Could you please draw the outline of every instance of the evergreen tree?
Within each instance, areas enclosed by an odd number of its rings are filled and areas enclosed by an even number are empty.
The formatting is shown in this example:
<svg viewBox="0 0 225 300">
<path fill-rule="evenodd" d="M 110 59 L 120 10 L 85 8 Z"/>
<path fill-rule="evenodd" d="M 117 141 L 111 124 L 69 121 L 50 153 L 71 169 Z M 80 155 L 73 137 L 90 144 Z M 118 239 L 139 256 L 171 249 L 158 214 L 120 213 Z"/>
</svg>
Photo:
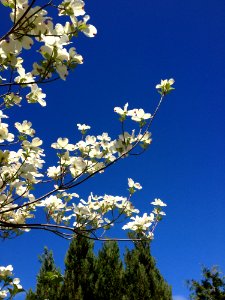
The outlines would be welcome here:
<svg viewBox="0 0 225 300">
<path fill-rule="evenodd" d="M 95 261 L 95 257 L 93 251 L 93 242 L 89 239 L 81 236 L 77 236 L 76 238 L 72 240 L 65 258 L 65 271 L 64 282 L 62 286 L 60 295 L 60 299 L 65 300 L 90 300 L 94 299 L 95 271 L 95 266 L 94 268 Z"/>
<path fill-rule="evenodd" d="M 190 289 L 191 293 L 191 299 L 198 300 L 225 300 L 225 277 L 221 275 L 217 267 L 213 267 L 211 270 L 205 267 L 204 267 L 202 271 L 203 271 L 203 279 L 199 282 L 195 280 L 192 280 L 188 281 L 188 285 Z"/>
<path fill-rule="evenodd" d="M 125 270 L 123 286 L 124 286 L 124 293 L 123 300 L 172 300 L 172 295 L 171 288 L 165 281 L 156 266 L 155 260 L 150 253 L 150 241 L 142 241 L 140 242 L 135 242 L 135 246 L 134 249 L 130 250 L 127 249 L 125 256 Z"/>
<path fill-rule="evenodd" d="M 102 300 L 122 300 L 122 285 L 123 269 L 123 265 L 120 258 L 120 253 L 119 248 L 117 242 L 110 242 L 103 243 L 103 248 L 99 251 L 96 263 L 96 268 L 97 280 L 95 286 L 95 299 Z"/>
<path fill-rule="evenodd" d="M 172 300 L 171 289 L 165 281 L 156 267 L 154 258 L 150 255 L 150 245 L 149 241 L 136 242 L 134 249 L 126 251 L 125 258 L 125 270 L 120 258 L 119 248 L 117 242 L 106 242 L 98 253 L 96 258 L 93 252 L 93 242 L 86 237 L 79 236 L 72 240 L 65 259 L 65 274 L 63 284 L 59 284 L 63 277 L 55 267 L 52 253 L 46 249 L 44 253 L 41 257 L 42 266 L 37 279 L 37 287 L 36 292 L 29 291 L 26 300 L 41 300 L 45 299 L 54 300 L 149 300 Z"/>
<path fill-rule="evenodd" d="M 60 282 L 62 281 L 62 276 L 59 270 L 55 265 L 52 251 L 49 251 L 47 247 L 44 248 L 44 253 L 41 255 L 39 259 L 42 265 L 41 266 L 39 273 L 37 277 L 37 282 L 36 291 L 29 290 L 26 297 L 26 300 L 44 300 L 42 299 L 54 300 L 58 299 L 58 295 L 60 286 Z"/>
</svg>

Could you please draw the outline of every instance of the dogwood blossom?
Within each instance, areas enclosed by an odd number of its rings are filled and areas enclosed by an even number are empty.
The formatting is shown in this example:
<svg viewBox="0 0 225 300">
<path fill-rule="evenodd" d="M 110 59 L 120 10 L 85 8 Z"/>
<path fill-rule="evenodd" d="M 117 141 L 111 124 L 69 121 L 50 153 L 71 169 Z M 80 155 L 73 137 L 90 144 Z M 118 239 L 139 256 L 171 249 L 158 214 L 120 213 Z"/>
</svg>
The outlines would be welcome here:
<svg viewBox="0 0 225 300">
<path fill-rule="evenodd" d="M 118 113 L 120 115 L 126 115 L 128 112 L 128 108 L 127 110 L 128 106 L 128 103 L 125 104 L 123 109 L 119 107 L 115 107 L 114 110 L 114 112 Z"/>
<path fill-rule="evenodd" d="M 121 228 L 125 230 L 128 229 L 134 231 L 140 232 L 143 233 L 146 231 L 147 231 L 154 221 L 154 214 L 152 213 L 149 215 L 146 214 L 148 213 L 144 213 L 142 217 L 136 216 L 135 217 L 131 217 L 131 221 L 132 220 L 134 221 L 129 222 Z"/>
<path fill-rule="evenodd" d="M 69 144 L 69 140 L 66 138 L 58 138 L 57 141 L 57 143 L 53 143 L 51 146 L 53 147 L 51 148 L 57 149 L 61 149 L 71 151 L 75 149 L 75 146 L 71 144 Z"/>
<path fill-rule="evenodd" d="M 143 109 L 135 109 L 130 112 L 128 112 L 128 116 L 131 116 L 131 119 L 137 122 L 142 122 L 140 121 L 146 120 L 151 118 L 151 114 L 149 113 L 145 113 Z"/>
<path fill-rule="evenodd" d="M 39 206 L 43 206 L 50 210 L 54 211 L 55 210 L 59 210 L 65 207 L 65 204 L 62 202 L 63 201 L 55 196 L 51 195 L 51 196 L 46 198 L 46 199 L 41 201 L 38 205 Z"/>
<path fill-rule="evenodd" d="M 10 31 L 5 37 L 0 40 L 0 58 L 2 69 L 1 80 L 7 81 L 7 70 L 13 68 L 14 71 L 10 79 L 11 88 L 4 97 L 4 101 L 7 106 L 12 106 L 21 102 L 24 93 L 20 90 L 19 95 L 15 93 L 17 85 L 21 85 L 24 88 L 29 88 L 30 92 L 26 93 L 26 98 L 29 103 L 40 103 L 40 105 L 45 106 L 45 94 L 39 85 L 53 77 L 54 75 L 58 75 L 62 80 L 66 79 L 70 70 L 83 63 L 83 59 L 81 55 L 77 53 L 75 47 L 70 47 L 78 33 L 81 32 L 88 37 L 93 37 L 98 33 L 94 25 L 88 24 L 90 17 L 86 15 L 84 9 L 85 3 L 79 0 L 67 1 L 63 1 L 57 6 L 53 5 L 58 11 L 59 16 L 64 16 L 67 20 L 65 24 L 55 23 L 55 18 L 49 15 L 51 2 L 43 7 L 32 5 L 31 7 L 27 0 L 20 1 L 2 0 L 1 3 L 11 9 L 10 18 L 12 22 L 20 21 L 19 26 L 15 26 L 15 30 Z M 24 50 L 32 51 L 36 61 L 30 67 L 23 62 Z M 29 67 L 29 72 L 25 69 Z M 38 58 L 38 54 L 42 56 Z"/>
<path fill-rule="evenodd" d="M 18 289 L 22 289 L 22 285 L 20 283 L 20 279 L 18 278 L 14 278 L 12 282 L 12 284 L 16 286 Z"/>
<path fill-rule="evenodd" d="M 12 265 L 10 265 L 6 266 L 8 267 L 0 266 L 0 276 L 3 277 L 8 276 L 12 276 L 12 273 L 13 269 Z"/>
<path fill-rule="evenodd" d="M 15 126 L 19 132 L 30 136 L 34 136 L 35 132 L 35 130 L 31 128 L 32 124 L 32 123 L 26 120 L 22 122 L 22 124 L 18 122 L 15 123 Z"/>
<path fill-rule="evenodd" d="M 128 178 L 128 186 L 131 188 L 142 189 L 142 185 L 141 187 L 140 183 L 136 183 L 132 180 L 134 179 Z"/>
<path fill-rule="evenodd" d="M 60 235 L 73 237 L 77 230 L 88 230 L 95 237 L 102 237 L 105 233 L 117 220 L 125 218 L 130 221 L 122 228 L 144 233 L 147 238 L 153 235 L 154 227 L 164 213 L 160 207 L 166 205 L 158 199 L 151 203 L 156 206 L 150 214 L 144 213 L 142 217 L 137 215 L 140 211 L 134 205 L 132 199 L 134 192 L 141 189 L 141 185 L 128 177 L 128 196 L 122 196 L 105 194 L 101 196 L 94 196 L 92 192 L 87 198 L 82 199 L 72 190 L 98 173 L 103 172 L 109 167 L 121 159 L 129 156 L 134 149 L 145 150 L 150 144 L 152 140 L 149 128 L 156 113 L 151 114 L 140 108 L 128 109 L 128 102 L 121 108 L 116 106 L 114 110 L 119 116 L 122 126 L 121 132 L 116 136 L 111 136 L 105 131 L 97 135 L 87 132 L 91 127 L 85 124 L 77 124 L 78 134 L 74 134 L 74 138 L 81 135 L 78 139 L 63 137 L 51 141 L 51 150 L 56 154 L 51 156 L 51 165 L 45 164 L 45 156 L 42 139 L 37 136 L 30 121 L 13 122 L 2 112 L 15 105 L 21 107 L 22 99 L 26 98 L 28 103 L 39 103 L 42 107 L 46 106 L 46 94 L 42 88 L 44 83 L 60 79 L 65 80 L 76 66 L 83 63 L 83 59 L 74 46 L 74 41 L 81 33 L 89 37 L 94 37 L 97 32 L 96 28 L 89 23 L 90 17 L 86 14 L 83 0 L 64 0 L 55 5 L 50 2 L 42 6 L 31 5 L 28 0 L 1 0 L 2 4 L 10 9 L 10 18 L 13 23 L 12 29 L 0 39 L 0 58 L 1 70 L 0 84 L 3 90 L 0 114 L 0 208 L 0 236 L 4 238 L 16 236 L 33 228 L 43 228 Z M 162 81 L 156 88 L 160 90 L 163 97 L 172 89 L 173 79 Z M 42 218 L 46 218 L 45 223 L 38 224 L 34 219 L 44 211 Z M 25 54 L 27 50 L 34 59 L 31 64 Z M 12 284 L 20 289 L 19 279 L 15 278 Z M 130 129 L 126 122 L 133 122 L 134 129 Z M 45 184 L 46 195 L 39 193 Z M 54 8 L 59 15 L 56 23 Z M 1 271 L 11 272 L 10 267 Z"/>
<path fill-rule="evenodd" d="M 152 202 L 151 203 L 152 205 L 159 206 L 168 206 L 160 199 L 156 199 Z"/>
<path fill-rule="evenodd" d="M 83 131 L 85 131 L 91 128 L 89 125 L 83 124 L 77 124 L 78 130 Z"/>
<path fill-rule="evenodd" d="M 164 95 L 168 94 L 171 90 L 175 90 L 174 89 L 172 86 L 174 83 L 175 81 L 172 77 L 171 79 L 167 80 L 169 79 L 161 80 L 161 83 L 156 85 L 156 89 L 158 89 L 160 94 Z"/>
</svg>

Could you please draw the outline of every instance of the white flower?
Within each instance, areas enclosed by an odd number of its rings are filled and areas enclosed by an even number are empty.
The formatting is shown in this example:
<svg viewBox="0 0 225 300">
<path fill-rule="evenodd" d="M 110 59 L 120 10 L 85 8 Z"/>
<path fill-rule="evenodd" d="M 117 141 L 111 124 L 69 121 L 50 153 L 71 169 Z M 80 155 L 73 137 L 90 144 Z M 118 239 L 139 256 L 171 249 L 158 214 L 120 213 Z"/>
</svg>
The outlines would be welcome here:
<svg viewBox="0 0 225 300">
<path fill-rule="evenodd" d="M 70 171 L 73 177 L 77 177 L 76 176 L 81 174 L 86 168 L 87 166 L 85 162 L 82 157 L 73 157 L 71 160 L 71 164 Z"/>
<path fill-rule="evenodd" d="M 137 217 L 131 217 L 131 221 L 132 220 L 134 221 L 129 222 L 121 228 L 124 229 L 129 229 L 133 231 L 144 231 L 148 230 L 154 220 L 154 214 L 152 213 L 148 216 L 146 212 L 145 214 L 144 212 L 143 217 L 135 216 Z"/>
<path fill-rule="evenodd" d="M 22 44 L 22 46 L 23 48 L 28 50 L 32 48 L 31 47 L 34 43 L 32 39 L 33 38 L 31 38 L 27 36 L 23 36 L 20 40 L 20 41 Z"/>
<path fill-rule="evenodd" d="M 42 93 L 42 89 L 37 86 L 39 85 L 35 84 L 32 84 L 31 87 L 31 92 L 26 96 L 28 103 L 34 103 L 38 102 L 41 106 L 46 106 L 46 101 L 44 99 L 46 96 L 46 94 Z"/>
<path fill-rule="evenodd" d="M 118 113 L 120 115 L 126 115 L 128 112 L 127 107 L 128 109 L 128 103 L 125 104 L 123 109 L 119 107 L 115 107 L 114 110 L 114 112 Z"/>
<path fill-rule="evenodd" d="M 85 29 L 82 30 L 82 31 L 86 36 L 91 37 L 95 37 L 96 33 L 97 35 L 97 31 L 96 27 L 90 24 L 87 24 Z"/>
<path fill-rule="evenodd" d="M 61 174 L 61 169 L 59 165 L 58 167 L 52 166 L 54 167 L 49 167 L 47 171 L 47 176 L 52 178 L 55 179 Z"/>
<path fill-rule="evenodd" d="M 145 113 L 143 109 L 135 109 L 133 110 L 129 112 L 128 111 L 128 116 L 131 116 L 131 119 L 137 122 L 142 122 L 140 121 L 146 120 L 152 118 L 152 117 L 150 113 Z"/>
<path fill-rule="evenodd" d="M 76 148 L 75 147 L 73 144 L 69 144 L 69 140 L 66 138 L 58 138 L 57 141 L 57 143 L 53 143 L 51 146 L 52 148 L 57 149 L 63 149 L 65 150 L 72 151 Z"/>
<path fill-rule="evenodd" d="M 142 185 L 141 187 L 140 183 L 136 183 L 132 180 L 134 179 L 128 178 L 128 184 L 129 188 L 135 188 L 140 190 L 141 188 L 142 190 Z"/>
<path fill-rule="evenodd" d="M 156 85 L 156 89 L 160 89 L 164 87 L 169 84 L 170 85 L 174 84 L 175 80 L 172 78 L 168 80 L 167 79 L 163 80 L 161 80 L 161 83 Z"/>
<path fill-rule="evenodd" d="M 51 196 L 40 202 L 37 206 L 42 206 L 46 207 L 51 210 L 59 210 L 65 207 L 65 205 L 62 201 L 62 200 L 55 196 L 51 195 Z"/>
<path fill-rule="evenodd" d="M 66 80 L 66 79 L 68 75 L 68 70 L 66 65 L 62 64 L 57 64 L 56 69 L 56 70 L 59 75 L 61 79 Z"/>
<path fill-rule="evenodd" d="M 170 91 L 174 89 L 172 86 L 174 83 L 175 82 L 173 78 L 170 79 L 168 80 L 169 79 L 161 80 L 161 83 L 156 85 L 156 89 L 157 89 L 161 90 L 158 92 L 163 95 L 165 95 L 169 93 Z"/>
<path fill-rule="evenodd" d="M 91 128 L 89 125 L 83 124 L 77 124 L 78 130 L 83 131 L 85 131 Z"/>
<path fill-rule="evenodd" d="M 166 214 L 166 213 L 162 211 L 158 208 L 159 209 L 155 208 L 153 211 L 154 214 L 159 215 L 165 216 Z"/>
<path fill-rule="evenodd" d="M 27 83 L 34 82 L 35 78 L 33 77 L 32 73 L 28 72 L 30 73 L 26 73 L 25 69 L 22 67 L 20 65 L 17 69 L 17 71 L 19 74 L 20 75 L 15 78 L 15 82 L 20 83 Z"/>
<path fill-rule="evenodd" d="M 7 107 L 13 106 L 15 104 L 19 106 L 22 99 L 22 97 L 19 97 L 21 96 L 15 94 L 15 93 L 12 92 L 8 94 L 4 97 L 4 102 Z"/>
<path fill-rule="evenodd" d="M 72 46 L 69 50 L 69 58 L 71 62 L 76 62 L 78 64 L 83 64 L 83 57 L 79 54 L 77 53 L 75 48 L 73 47 Z"/>
<path fill-rule="evenodd" d="M 4 123 L 1 123 L 0 121 L 0 143 L 4 142 L 5 140 L 9 142 L 12 142 L 14 139 L 14 135 L 10 133 L 9 134 L 8 128 L 8 124 Z"/>
<path fill-rule="evenodd" d="M 4 40 L 0 42 L 0 47 L 3 53 L 7 54 L 6 55 L 10 53 L 13 54 L 17 55 L 21 52 L 22 48 L 22 46 L 21 42 L 17 39 L 13 39 L 12 35 L 10 35 L 7 40 Z"/>
<path fill-rule="evenodd" d="M 40 150 L 39 146 L 41 146 L 43 142 L 37 137 L 36 137 L 32 139 L 31 143 L 28 141 L 27 140 L 23 141 L 22 146 L 26 149 L 33 149 L 31 150 L 36 151 Z"/>
<path fill-rule="evenodd" d="M 151 202 L 152 205 L 159 206 L 167 206 L 163 201 L 159 199 L 155 199 L 154 202 Z"/>
<path fill-rule="evenodd" d="M 4 112 L 1 110 L 0 111 L 0 119 L 4 118 L 8 118 L 8 116 L 2 113 Z"/>
<path fill-rule="evenodd" d="M 12 265 L 8 265 L 7 267 L 0 266 L 0 275 L 3 276 L 12 276 L 12 273 L 13 269 Z"/>
<path fill-rule="evenodd" d="M 33 136 L 35 132 L 34 129 L 31 128 L 32 124 L 32 123 L 27 121 L 26 119 L 22 124 L 18 122 L 15 123 L 15 126 L 20 133 L 23 133 L 30 136 Z"/>
<path fill-rule="evenodd" d="M 151 133 L 149 132 L 145 132 L 143 135 L 141 134 L 138 135 L 138 140 L 139 140 L 145 144 L 150 144 L 152 141 L 151 137 Z"/>
<path fill-rule="evenodd" d="M 85 27 L 81 30 L 86 36 L 90 37 L 94 37 L 97 33 L 97 31 L 96 27 L 90 24 L 86 24 L 87 22 L 90 18 L 88 15 L 85 15 L 83 19 L 85 21 L 80 24 L 84 25 L 81 27 Z"/>
<path fill-rule="evenodd" d="M 64 34 L 60 35 L 62 36 L 57 36 L 51 35 L 53 36 L 48 36 L 42 35 L 41 37 L 43 41 L 44 41 L 46 45 L 50 46 L 52 49 L 52 51 L 54 46 L 58 48 L 62 48 L 63 45 L 66 45 L 70 43 L 69 40 L 69 39 L 68 35 Z M 57 35 L 57 32 L 56 33 Z"/>
<path fill-rule="evenodd" d="M 73 12 L 73 15 L 77 17 L 78 16 L 84 15 L 85 13 L 84 6 L 84 2 L 81 0 L 65 0 L 59 8 L 62 8 L 64 4 L 67 8 L 71 8 Z M 60 16 L 60 13 L 59 14 Z"/>
<path fill-rule="evenodd" d="M 108 143 L 111 139 L 108 135 L 108 133 L 102 133 L 102 135 L 98 135 L 97 138 L 98 140 L 106 142 L 107 141 Z"/>
<path fill-rule="evenodd" d="M 92 136 L 88 135 L 87 137 L 86 135 L 85 143 L 86 141 L 86 145 L 95 145 L 96 141 L 96 137 L 94 136 Z"/>
<path fill-rule="evenodd" d="M 14 286 L 15 284 L 18 289 L 22 289 L 22 285 L 20 283 L 20 279 L 18 278 L 14 278 L 12 284 L 13 282 Z"/>
<path fill-rule="evenodd" d="M 8 291 L 6 290 L 1 290 L 0 293 L 0 298 L 3 299 L 7 297 L 7 295 Z"/>
</svg>

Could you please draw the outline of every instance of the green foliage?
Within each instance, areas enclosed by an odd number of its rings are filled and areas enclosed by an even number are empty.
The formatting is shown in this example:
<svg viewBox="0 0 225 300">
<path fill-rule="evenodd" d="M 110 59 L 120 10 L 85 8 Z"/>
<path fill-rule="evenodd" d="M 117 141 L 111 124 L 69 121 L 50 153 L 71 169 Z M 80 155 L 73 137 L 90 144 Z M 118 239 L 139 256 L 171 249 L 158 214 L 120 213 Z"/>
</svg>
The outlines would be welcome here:
<svg viewBox="0 0 225 300">
<path fill-rule="evenodd" d="M 31 290 L 33 289 L 29 289 L 26 296 L 26 300 L 37 300 L 37 298 L 36 293 Z"/>
<path fill-rule="evenodd" d="M 62 276 L 55 267 L 53 257 L 51 251 L 49 256 L 49 253 L 46 249 L 44 254 L 41 258 L 42 266 L 39 274 L 37 278 L 38 280 L 36 293 L 29 291 L 27 295 L 27 300 L 41 300 L 45 299 L 54 300 L 147 300 L 172 300 L 171 289 L 165 281 L 156 267 L 154 258 L 150 255 L 150 245 L 149 241 L 143 241 L 135 243 L 134 249 L 126 251 L 125 258 L 125 265 L 121 261 L 119 248 L 117 242 L 105 242 L 99 251 L 97 256 L 94 255 L 93 246 L 93 242 L 85 237 L 79 236 L 72 240 L 65 258 L 65 274 L 61 285 Z"/>
<path fill-rule="evenodd" d="M 172 300 L 172 295 L 171 288 L 165 281 L 156 267 L 155 259 L 150 255 L 150 241 L 144 241 L 139 242 L 135 242 L 135 247 L 131 250 L 127 250 L 125 254 L 125 265 L 126 265 L 123 284 L 124 288 L 124 295 L 123 300 Z"/>
<path fill-rule="evenodd" d="M 203 267 L 202 271 L 203 275 L 203 279 L 199 282 L 195 280 L 190 280 L 187 282 L 191 293 L 190 298 L 196 300 L 225 300 L 225 276 L 222 275 L 219 271 L 217 267 L 213 267 L 211 270 L 205 267 Z"/>
<path fill-rule="evenodd" d="M 96 261 L 96 265 L 95 267 L 97 276 L 97 280 L 95 284 L 95 299 L 103 300 L 107 299 L 108 300 L 117 300 L 121 299 L 122 293 L 123 266 L 120 257 L 120 253 L 118 245 L 116 242 L 105 242 L 102 248 L 99 252 Z"/>
<path fill-rule="evenodd" d="M 95 257 L 93 251 L 93 243 L 87 238 L 79 236 L 75 239 L 73 239 L 71 243 L 65 259 L 65 274 L 60 296 L 60 299 L 65 300 L 86 300 L 93 299 L 94 290 L 95 274 Z"/>
<path fill-rule="evenodd" d="M 39 273 L 37 277 L 37 282 L 36 291 L 29 290 L 26 297 L 26 300 L 44 300 L 42 299 L 54 300 L 59 299 L 58 296 L 59 295 L 60 283 L 62 282 L 63 278 L 59 270 L 55 265 L 52 251 L 49 251 L 47 247 L 44 248 L 44 253 L 41 255 L 39 259 L 42 265 L 41 266 Z"/>
</svg>

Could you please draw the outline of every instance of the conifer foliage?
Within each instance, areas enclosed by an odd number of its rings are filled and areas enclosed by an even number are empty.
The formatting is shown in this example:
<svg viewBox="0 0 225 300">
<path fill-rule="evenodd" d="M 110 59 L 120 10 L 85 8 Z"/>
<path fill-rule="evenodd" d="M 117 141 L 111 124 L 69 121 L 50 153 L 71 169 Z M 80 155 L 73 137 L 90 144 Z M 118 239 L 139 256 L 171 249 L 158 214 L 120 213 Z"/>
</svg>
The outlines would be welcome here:
<svg viewBox="0 0 225 300">
<path fill-rule="evenodd" d="M 133 249 L 127 249 L 125 255 L 125 259 L 123 264 L 117 242 L 109 241 L 104 244 L 96 256 L 93 249 L 94 244 L 90 239 L 80 236 L 72 240 L 65 258 L 65 272 L 62 283 L 58 279 L 57 286 L 48 286 L 44 280 L 40 280 L 43 276 L 43 271 L 47 269 L 42 266 L 41 270 L 38 276 L 37 295 L 40 290 L 40 295 L 46 289 L 45 298 L 35 298 L 31 292 L 27 300 L 37 300 L 41 299 L 56 300 L 172 300 L 172 295 L 170 286 L 165 281 L 156 267 L 155 261 L 150 252 L 150 243 L 147 241 L 136 242 Z M 51 271 L 57 272 L 55 266 Z"/>
<path fill-rule="evenodd" d="M 60 286 L 60 282 L 62 281 L 62 276 L 60 271 L 55 265 L 55 264 L 52 251 L 48 250 L 47 246 L 46 248 L 45 246 L 43 254 L 41 255 L 39 259 L 41 263 L 42 264 L 38 275 L 37 276 L 37 282 L 36 291 L 29 290 L 26 297 L 26 300 L 33 300 L 54 299 L 58 299 L 58 295 Z"/>
<path fill-rule="evenodd" d="M 96 261 L 96 269 L 97 279 L 95 285 L 95 299 L 103 300 L 108 299 L 108 300 L 121 299 L 122 292 L 123 288 L 122 289 L 123 270 L 123 266 L 122 262 L 120 258 L 120 253 L 118 245 L 116 242 L 105 242 L 102 248 L 99 252 Z"/>
<path fill-rule="evenodd" d="M 156 300 L 172 300 L 172 293 L 171 288 L 163 278 L 159 271 L 156 267 L 155 259 L 151 256 L 150 251 L 150 241 L 143 241 L 135 243 L 135 247 L 131 250 L 127 249 L 125 256 L 125 270 L 123 282 L 124 289 L 124 293 L 123 300 L 149 300 L 147 299 Z"/>
<path fill-rule="evenodd" d="M 194 280 L 190 280 L 187 282 L 190 290 L 191 292 L 190 298 L 194 300 L 225 300 L 225 278 L 218 269 L 217 267 L 213 267 L 212 269 L 206 268 L 208 267 L 203 267 L 202 272 L 203 277 L 200 281 Z"/>
<path fill-rule="evenodd" d="M 93 250 L 93 242 L 89 239 L 81 236 L 77 236 L 77 238 L 72 240 L 65 259 L 65 272 L 64 281 L 61 290 L 61 295 L 60 299 L 65 300 L 82 300 L 93 299 L 94 290 L 95 274 L 95 268 L 94 266 L 95 262 L 95 258 Z"/>
</svg>

